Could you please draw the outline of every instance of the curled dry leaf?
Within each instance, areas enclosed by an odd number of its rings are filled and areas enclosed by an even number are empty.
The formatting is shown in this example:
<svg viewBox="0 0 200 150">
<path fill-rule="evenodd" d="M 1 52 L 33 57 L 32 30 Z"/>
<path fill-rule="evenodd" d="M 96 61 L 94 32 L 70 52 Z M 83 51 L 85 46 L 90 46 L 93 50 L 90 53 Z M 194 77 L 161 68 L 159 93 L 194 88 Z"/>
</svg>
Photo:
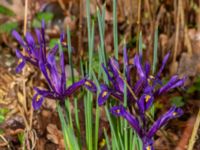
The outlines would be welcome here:
<svg viewBox="0 0 200 150">
<path fill-rule="evenodd" d="M 200 59 L 200 55 L 193 55 L 191 56 L 187 54 L 189 53 L 182 53 L 181 58 L 179 64 L 178 70 L 178 74 L 183 75 L 181 76 L 185 75 L 191 77 L 193 77 L 199 74 L 200 72 L 200 63 L 199 65 Z"/>
<path fill-rule="evenodd" d="M 11 5 L 10 2 L 6 0 L 1 0 L 0 4 L 1 4 L 6 7 L 13 11 L 16 15 L 17 19 L 22 20 L 23 20 L 24 16 L 24 6 L 23 1 L 19 0 L 15 0 L 11 2 L 13 3 Z"/>
<path fill-rule="evenodd" d="M 70 30 L 70 31 L 74 31 L 76 28 L 76 19 L 74 19 L 70 16 L 66 16 L 68 17 L 65 17 L 64 22 L 64 28 L 65 30 L 68 26 Z"/>
<path fill-rule="evenodd" d="M 187 147 L 190 137 L 192 133 L 193 128 L 196 118 L 197 117 L 193 116 L 186 122 L 186 126 L 179 142 L 176 148 L 174 149 L 177 150 L 185 150 Z"/>
<path fill-rule="evenodd" d="M 200 46 L 200 32 L 199 32 L 194 29 L 189 29 L 191 30 L 188 30 L 189 39 L 190 39 L 192 46 L 192 53 L 196 55 L 200 55 L 200 50 L 199 52 Z"/>
<path fill-rule="evenodd" d="M 47 139 L 51 141 L 53 143 L 58 145 L 59 147 L 59 149 L 63 149 L 65 148 L 64 143 L 63 135 L 61 131 L 57 128 L 57 126 L 53 124 L 49 124 L 47 127 L 47 133 L 48 131 L 47 138 Z"/>
</svg>

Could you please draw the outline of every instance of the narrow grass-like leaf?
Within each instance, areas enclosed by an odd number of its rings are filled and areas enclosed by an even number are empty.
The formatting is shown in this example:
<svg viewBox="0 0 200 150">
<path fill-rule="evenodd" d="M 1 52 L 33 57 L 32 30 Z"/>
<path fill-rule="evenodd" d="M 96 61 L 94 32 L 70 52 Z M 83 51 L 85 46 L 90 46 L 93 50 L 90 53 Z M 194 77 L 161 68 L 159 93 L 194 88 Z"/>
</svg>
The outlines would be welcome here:
<svg viewBox="0 0 200 150">
<path fill-rule="evenodd" d="M 71 40 L 71 36 L 70 31 L 68 25 L 67 28 L 67 37 L 68 51 L 69 63 L 71 70 L 71 75 L 73 84 L 75 81 L 74 77 L 74 73 L 72 59 L 72 51 Z"/>
<path fill-rule="evenodd" d="M 111 148 L 109 138 L 107 133 L 104 127 L 103 132 L 104 130 L 104 135 L 106 140 L 107 150 L 111 150 Z"/>
<path fill-rule="evenodd" d="M 67 112 L 67 116 L 69 121 L 69 125 L 72 129 L 73 128 L 72 115 L 71 117 L 70 103 L 68 97 L 65 101 L 65 107 Z"/>
<path fill-rule="evenodd" d="M 154 34 L 154 43 L 153 56 L 153 75 L 155 73 L 157 64 L 157 59 L 158 55 L 157 57 L 158 45 L 158 30 L 157 28 Z"/>
<path fill-rule="evenodd" d="M 89 46 L 89 77 L 93 76 L 92 75 L 92 62 L 93 64 L 92 60 L 93 62 L 92 58 L 93 60 L 93 55 L 94 41 L 94 29 L 95 25 L 93 20 L 92 23 L 92 30 L 90 38 L 92 39 L 89 39 L 89 44 L 88 42 Z"/>
<path fill-rule="evenodd" d="M 79 147 L 73 131 L 71 127 L 69 126 L 68 125 L 65 120 L 64 117 L 64 115 L 63 115 L 61 107 L 58 105 L 57 104 L 57 109 L 61 123 L 63 133 L 64 137 L 65 149 L 68 150 L 68 149 L 79 150 Z"/>
<path fill-rule="evenodd" d="M 116 147 L 117 150 L 121 150 L 119 143 L 117 139 L 116 131 L 115 131 L 113 122 L 112 122 L 110 114 L 107 106 L 105 106 L 106 114 L 110 125 L 112 136 L 112 145 L 114 150 Z"/>
<path fill-rule="evenodd" d="M 104 37 L 104 28 L 105 20 L 103 20 L 101 14 L 100 15 L 100 11 L 101 10 L 97 9 L 97 13 L 98 23 L 99 28 L 100 40 L 100 48 L 101 54 L 103 61 L 103 62 L 106 67 L 106 61 L 105 50 L 104 46 L 105 48 Z M 102 10 L 105 11 L 105 9 Z"/>
<path fill-rule="evenodd" d="M 78 100 L 79 99 L 75 98 L 74 103 L 75 109 L 74 107 L 75 113 L 75 118 L 76 126 L 78 133 L 78 141 L 80 148 L 81 149 L 82 149 L 81 138 L 80 124 L 79 119 L 79 113 L 78 104 Z"/>
<path fill-rule="evenodd" d="M 95 120 L 95 131 L 94 146 L 94 150 L 98 150 L 98 135 L 99 131 L 98 133 L 99 129 L 99 123 L 100 113 L 98 103 L 98 101 L 96 101 L 96 105 Z M 98 81 L 94 72 L 92 72 L 93 76 L 93 78 L 97 86 L 97 88 L 98 90 L 96 99 L 98 99 L 98 95 L 100 90 L 100 86 Z"/>
<path fill-rule="evenodd" d="M 87 147 L 88 150 L 93 150 L 93 121 L 92 117 L 93 113 L 92 114 L 93 104 L 93 98 L 92 93 L 88 92 L 87 93 L 84 97 L 84 101 L 85 115 L 86 135 L 86 139 Z M 94 21 L 92 21 L 92 28 L 91 25 L 90 8 L 90 0 L 86 0 L 86 10 L 87 22 L 88 40 L 88 49 L 89 61 L 88 72 L 90 80 L 92 76 L 92 59 L 93 55 L 94 39 Z"/>
<path fill-rule="evenodd" d="M 114 44 L 114 54 L 116 59 L 118 60 L 118 32 L 117 17 L 117 1 L 115 0 L 113 0 L 113 30 Z"/>
<path fill-rule="evenodd" d="M 156 29 L 154 35 L 154 42 L 153 57 L 153 66 L 152 73 L 155 74 L 157 65 L 158 58 L 156 57 L 158 57 L 157 52 L 158 54 L 158 29 Z M 155 107 L 153 104 L 152 107 L 150 109 L 151 116 L 154 117 L 155 111 Z"/>
<path fill-rule="evenodd" d="M 123 119 L 123 128 L 124 132 L 121 133 L 124 133 L 124 149 L 127 150 L 128 150 L 128 138 L 127 125 L 128 127 L 127 121 Z M 126 108 L 127 104 L 127 86 L 124 86 L 124 105 Z M 124 65 L 123 67 L 124 77 L 126 77 L 126 71 L 127 68 L 126 67 L 125 56 L 123 56 L 124 60 L 123 59 L 124 63 L 123 62 Z M 124 50 L 126 47 L 126 43 L 124 40 Z M 126 85 L 125 81 L 124 84 L 125 85 Z M 128 80 L 126 78 L 124 79 Z"/>
<path fill-rule="evenodd" d="M 139 48 L 138 46 L 139 51 L 139 55 L 142 56 L 143 54 L 142 50 L 143 46 L 142 37 L 142 32 L 140 32 L 139 37 Z"/>
</svg>

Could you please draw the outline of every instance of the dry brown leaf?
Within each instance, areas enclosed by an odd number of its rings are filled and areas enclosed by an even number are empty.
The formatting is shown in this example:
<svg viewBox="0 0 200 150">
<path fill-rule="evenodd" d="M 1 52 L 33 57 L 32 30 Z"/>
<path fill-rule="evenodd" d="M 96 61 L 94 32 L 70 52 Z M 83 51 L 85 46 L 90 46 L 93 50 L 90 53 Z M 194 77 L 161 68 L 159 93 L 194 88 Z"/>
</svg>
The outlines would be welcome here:
<svg viewBox="0 0 200 150">
<path fill-rule="evenodd" d="M 193 116 L 186 122 L 186 126 L 179 142 L 176 148 L 174 149 L 177 150 L 185 150 L 187 147 L 188 142 L 192 133 L 193 128 L 196 118 L 197 117 Z"/>
<path fill-rule="evenodd" d="M 64 143 L 63 135 L 61 131 L 58 129 L 56 125 L 52 124 L 48 124 L 47 129 L 48 134 L 47 135 L 47 139 L 51 141 L 53 143 L 58 145 L 59 147 L 59 149 L 63 149 L 65 148 Z"/>
<path fill-rule="evenodd" d="M 184 75 L 189 77 L 193 77 L 199 74 L 200 72 L 200 63 L 199 65 L 200 59 L 200 55 L 198 55 L 196 54 L 191 56 L 186 53 L 182 53 L 181 58 L 179 64 L 178 71 L 178 75 L 179 73 L 182 77 Z"/>
<path fill-rule="evenodd" d="M 65 16 L 64 23 L 64 28 L 65 30 L 68 26 L 70 30 L 70 31 L 74 31 L 76 28 L 76 19 L 72 19 L 72 17 L 71 16 L 67 16 L 66 18 Z"/>
<path fill-rule="evenodd" d="M 17 19 L 22 20 L 24 19 L 24 8 L 23 1 L 21 0 L 13 0 L 11 5 L 7 0 L 1 0 L 0 3 L 2 5 L 12 10 L 16 15 Z"/>
</svg>

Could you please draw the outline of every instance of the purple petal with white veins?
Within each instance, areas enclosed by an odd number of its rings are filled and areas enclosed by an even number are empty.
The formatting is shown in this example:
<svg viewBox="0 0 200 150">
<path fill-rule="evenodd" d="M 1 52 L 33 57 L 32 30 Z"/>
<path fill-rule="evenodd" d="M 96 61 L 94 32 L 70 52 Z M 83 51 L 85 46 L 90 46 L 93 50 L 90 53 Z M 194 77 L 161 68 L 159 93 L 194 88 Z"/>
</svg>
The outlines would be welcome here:
<svg viewBox="0 0 200 150">
<path fill-rule="evenodd" d="M 170 52 L 168 52 L 165 56 L 162 62 L 162 65 L 156 76 L 159 77 L 160 77 L 163 70 L 165 66 L 170 55 Z"/>
<path fill-rule="evenodd" d="M 174 106 L 172 107 L 163 115 L 158 119 L 154 123 L 149 131 L 148 130 L 147 137 L 152 138 L 159 129 L 163 126 L 167 124 L 169 120 L 180 117 L 183 113 L 183 110 Z"/>
<path fill-rule="evenodd" d="M 141 77 L 139 78 L 146 78 L 146 76 L 143 69 L 141 64 L 140 61 L 139 56 L 137 55 L 135 55 L 134 60 L 134 65 L 136 66 L 138 75 Z"/>
<path fill-rule="evenodd" d="M 110 109 L 110 111 L 113 115 L 120 116 L 126 119 L 128 122 L 130 124 L 140 137 L 144 136 L 143 135 L 143 131 L 140 125 L 138 120 L 132 115 L 128 112 L 126 110 L 122 105 L 118 106 L 115 106 Z"/>
<path fill-rule="evenodd" d="M 65 37 L 65 32 L 61 32 L 60 37 L 60 42 L 62 43 L 64 41 Z"/>
<path fill-rule="evenodd" d="M 96 93 L 97 91 L 97 87 L 96 86 L 91 80 L 85 79 L 85 81 L 84 86 L 89 90 L 92 92 Z"/>
<path fill-rule="evenodd" d="M 36 110 L 38 110 L 41 106 L 44 100 L 44 97 L 42 95 L 36 94 L 33 96 L 32 102 L 33 108 Z"/>
<path fill-rule="evenodd" d="M 100 106 L 104 104 L 105 104 L 105 103 L 110 95 L 111 93 L 107 87 L 107 86 L 102 84 L 101 87 L 101 91 L 98 97 L 98 105 Z"/>
<path fill-rule="evenodd" d="M 150 93 L 148 94 L 143 94 L 140 98 L 138 102 L 139 110 L 143 113 L 151 107 L 153 103 L 154 98 L 152 94 Z"/>
<path fill-rule="evenodd" d="M 56 91 L 54 86 L 51 81 L 47 72 L 47 71 L 46 67 L 42 61 L 39 62 L 39 67 L 43 74 L 49 85 L 52 89 L 52 90 Z"/>
<path fill-rule="evenodd" d="M 37 35 L 38 44 L 41 44 L 42 42 L 41 33 L 39 29 L 35 29 L 36 37 Z"/>
<path fill-rule="evenodd" d="M 17 31 L 13 30 L 12 33 L 12 35 L 19 43 L 21 45 L 24 47 L 26 47 L 24 40 L 23 40 Z"/>
<path fill-rule="evenodd" d="M 74 83 L 65 90 L 64 94 L 65 96 L 69 96 L 75 92 L 77 90 L 83 85 L 85 84 L 85 79 L 83 79 L 79 81 Z"/>
<path fill-rule="evenodd" d="M 114 76 L 119 76 L 118 72 L 119 70 L 119 65 L 118 61 L 114 58 L 110 58 L 109 61 L 109 66 L 111 70 L 111 72 L 112 72 Z"/>
<path fill-rule="evenodd" d="M 172 86 L 174 86 L 177 82 L 178 80 L 179 82 L 179 79 L 177 75 L 172 76 L 171 79 L 166 83 L 168 84 L 166 84 L 159 89 L 158 92 L 155 92 L 159 94 L 157 95 L 160 95 L 170 90 Z"/>
<path fill-rule="evenodd" d="M 151 67 L 149 63 L 147 61 L 145 64 L 145 70 L 146 78 L 150 77 L 149 76 L 150 71 Z"/>
<path fill-rule="evenodd" d="M 34 47 L 35 46 L 35 42 L 32 36 L 29 32 L 27 32 L 25 37 L 27 42 L 29 46 Z"/>
<path fill-rule="evenodd" d="M 15 72 L 16 70 L 16 74 L 17 73 L 21 72 L 24 67 L 26 63 L 23 59 L 22 62 L 20 62 L 16 68 Z"/>
<path fill-rule="evenodd" d="M 62 51 L 60 55 L 60 59 L 61 73 L 61 78 L 60 83 L 61 87 L 60 91 L 61 90 L 63 94 L 66 89 L 66 80 L 65 67 L 64 58 L 64 54 Z"/>
<path fill-rule="evenodd" d="M 45 97 L 53 99 L 57 100 L 55 99 L 60 99 L 63 97 L 59 97 L 61 96 L 55 92 L 48 91 L 46 90 L 42 90 L 36 87 L 34 87 L 34 89 L 39 95 L 43 95 L 43 97 Z"/>
</svg>

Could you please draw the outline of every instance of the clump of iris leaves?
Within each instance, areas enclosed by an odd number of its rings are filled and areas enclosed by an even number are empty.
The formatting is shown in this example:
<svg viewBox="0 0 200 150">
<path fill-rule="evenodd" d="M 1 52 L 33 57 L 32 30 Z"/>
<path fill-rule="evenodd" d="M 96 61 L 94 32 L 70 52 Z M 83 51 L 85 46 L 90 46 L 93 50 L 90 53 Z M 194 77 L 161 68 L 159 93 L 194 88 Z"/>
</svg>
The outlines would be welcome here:
<svg viewBox="0 0 200 150">
<path fill-rule="evenodd" d="M 156 119 L 152 116 L 151 109 L 157 97 L 175 88 L 183 86 L 186 78 L 180 78 L 176 75 L 172 76 L 168 82 L 163 84 L 161 79 L 161 75 L 164 68 L 170 55 L 170 51 L 165 55 L 161 66 L 155 74 L 151 71 L 155 72 L 156 58 L 157 52 L 154 50 L 154 66 L 151 70 L 150 62 L 142 60 L 141 39 L 139 44 L 140 52 L 134 56 L 132 64 L 129 60 L 126 46 L 124 44 L 123 53 L 123 74 L 120 70 L 120 65 L 118 61 L 117 18 L 116 15 L 116 0 L 113 1 L 113 27 L 115 56 L 107 58 L 104 48 L 104 29 L 105 5 L 101 12 L 98 9 L 97 14 L 100 37 L 100 44 L 98 48 L 99 60 L 97 73 L 93 67 L 94 31 L 94 21 L 90 21 L 90 13 L 88 1 L 86 6 L 88 34 L 88 50 L 89 62 L 85 62 L 81 61 L 82 71 L 88 74 L 84 76 L 78 81 L 74 81 L 72 57 L 72 49 L 70 39 L 70 32 L 67 28 L 67 44 L 69 59 L 73 81 L 71 85 L 66 85 L 67 82 L 66 75 L 64 58 L 65 54 L 63 49 L 66 45 L 62 44 L 65 40 L 65 33 L 61 33 L 60 39 L 51 50 L 47 50 L 47 43 L 45 39 L 45 24 L 43 20 L 41 29 L 35 29 L 36 41 L 31 33 L 27 32 L 24 40 L 17 31 L 13 31 L 12 35 L 25 50 L 27 54 L 23 54 L 20 50 L 16 49 L 16 55 L 19 60 L 16 72 L 20 72 L 28 62 L 40 70 L 49 86 L 49 89 L 44 89 L 34 88 L 35 92 L 32 101 L 33 108 L 36 110 L 40 108 L 45 98 L 49 98 L 58 101 L 57 109 L 61 121 L 65 144 L 66 149 L 75 150 L 82 149 L 83 144 L 83 140 L 86 140 L 86 145 L 88 150 L 96 150 L 104 146 L 108 149 L 128 150 L 133 149 L 154 150 L 153 146 L 154 136 L 158 130 L 168 123 L 169 120 L 177 118 L 183 114 L 182 109 L 173 106 L 165 113 Z M 86 130 L 85 139 L 81 139 L 81 132 L 78 111 L 78 100 L 74 94 L 75 118 L 74 123 L 69 108 L 70 103 L 67 98 L 81 87 L 86 87 L 86 93 L 84 94 L 85 130 Z M 100 142 L 98 132 L 101 127 L 99 124 L 101 114 L 99 108 L 104 106 L 110 126 L 111 132 L 111 137 L 109 137 L 105 129 L 103 129 L 105 138 Z M 131 75 L 131 70 L 137 70 L 135 75 L 137 80 L 133 83 Z M 93 103 L 96 103 L 95 107 L 95 115 L 93 115 Z M 63 114 L 62 109 L 66 109 L 67 114 Z M 59 55 L 59 64 L 56 60 L 57 55 Z M 85 70 L 82 69 L 85 64 Z M 59 107 L 64 104 L 65 107 Z"/>
</svg>

